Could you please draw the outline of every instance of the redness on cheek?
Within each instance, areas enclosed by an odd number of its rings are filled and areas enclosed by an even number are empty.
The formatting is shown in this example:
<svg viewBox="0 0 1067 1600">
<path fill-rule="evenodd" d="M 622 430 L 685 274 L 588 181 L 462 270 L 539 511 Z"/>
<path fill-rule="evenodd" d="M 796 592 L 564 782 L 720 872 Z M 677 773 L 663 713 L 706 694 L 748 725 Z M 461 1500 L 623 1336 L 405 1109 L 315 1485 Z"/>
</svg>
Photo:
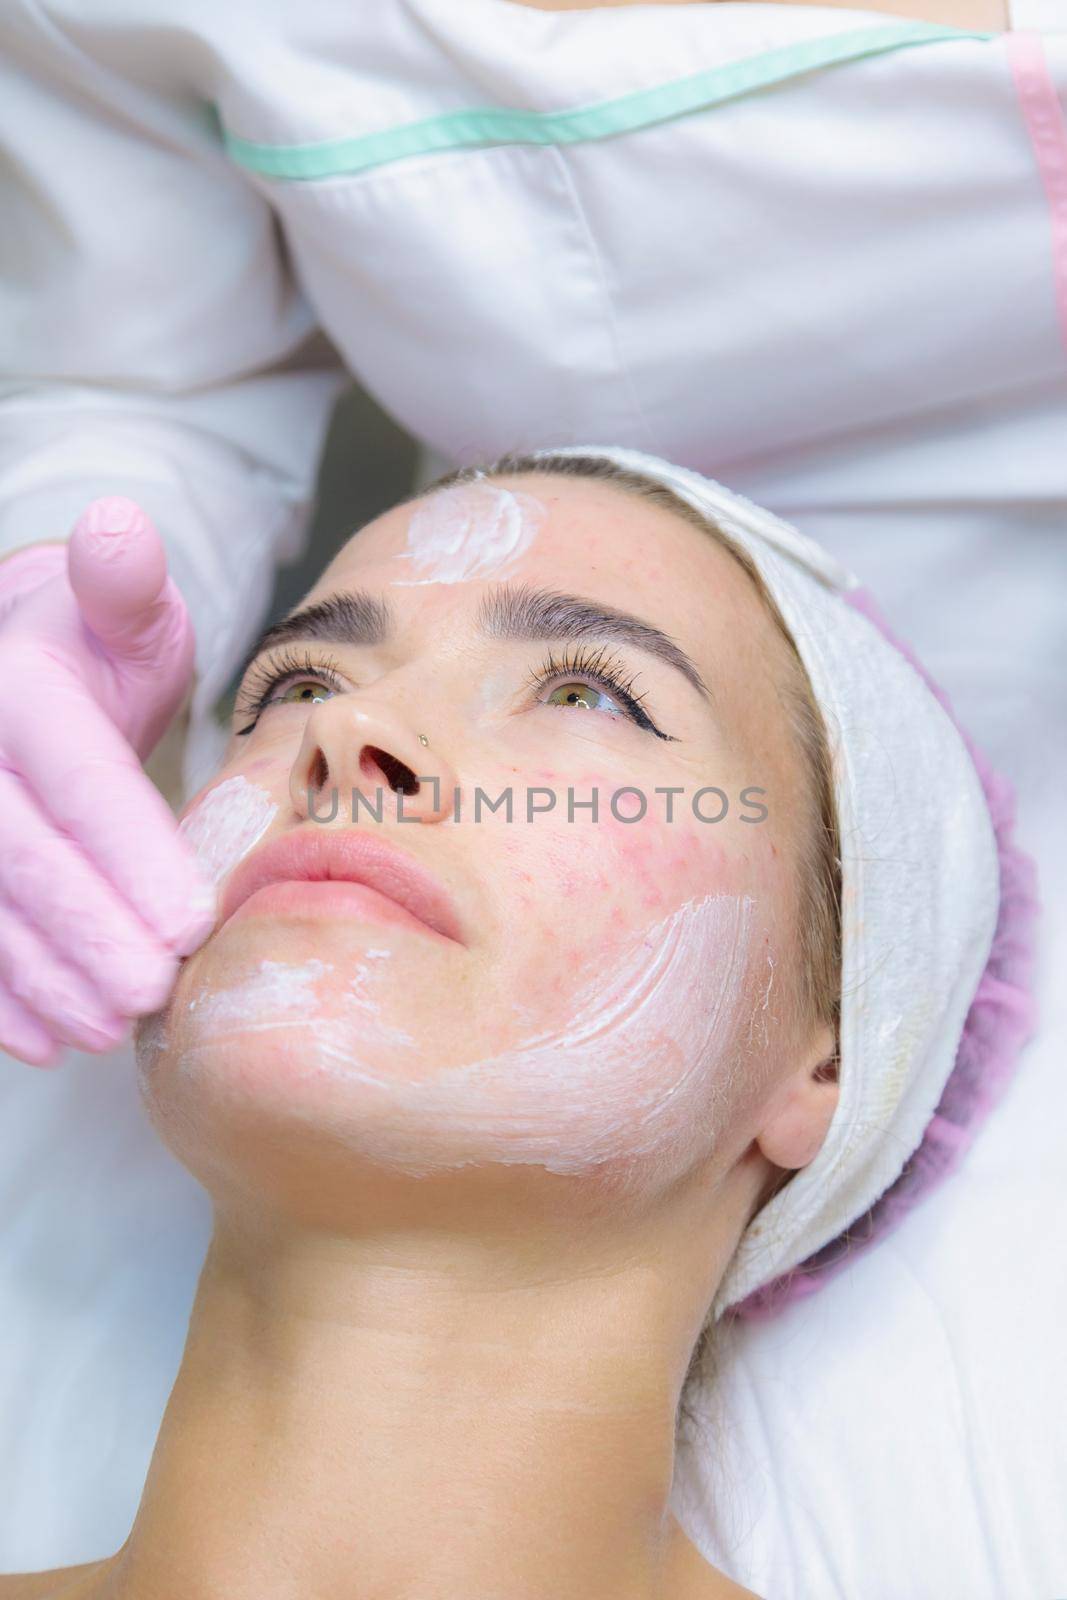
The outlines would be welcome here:
<svg viewBox="0 0 1067 1600">
<path fill-rule="evenodd" d="M 742 892 L 749 880 L 742 863 L 703 825 L 676 808 L 669 823 L 664 810 L 655 811 L 660 797 L 651 797 L 645 816 L 627 822 L 624 795 L 616 817 L 609 800 L 619 786 L 617 776 L 593 770 L 564 774 L 546 765 L 532 770 L 528 782 L 551 790 L 558 796 L 555 811 L 538 815 L 529 827 L 506 830 L 514 884 L 511 895 L 533 919 L 547 903 L 562 902 L 573 919 L 573 906 L 587 900 L 601 924 L 622 929 L 639 920 L 664 915 L 696 894 Z M 598 797 L 597 817 L 576 805 L 573 821 L 567 821 L 568 790 L 572 790 L 577 803 L 595 793 Z M 543 936 L 559 945 L 559 919 L 546 920 Z M 612 898 L 620 903 L 609 910 Z"/>
<path fill-rule="evenodd" d="M 536 824 L 523 831 L 536 870 L 530 873 L 531 856 L 525 854 L 513 863 L 514 879 L 509 898 L 525 924 L 525 956 L 534 971 L 543 970 L 548 1014 L 559 1016 L 558 997 L 592 962 L 605 970 L 632 941 L 634 928 L 658 922 L 695 897 L 736 892 L 743 877 L 724 846 L 686 825 L 649 817 L 631 825 L 608 815 L 593 828 L 581 830 L 568 824 L 551 830 L 551 818 L 538 838 Z"/>
<path fill-rule="evenodd" d="M 671 908 L 695 893 L 736 889 L 736 866 L 724 845 L 704 833 L 696 834 L 686 820 L 667 823 L 665 819 L 648 817 L 637 823 L 621 822 L 609 814 L 604 824 L 612 853 L 612 872 L 618 880 L 630 887 L 647 910 Z"/>
</svg>

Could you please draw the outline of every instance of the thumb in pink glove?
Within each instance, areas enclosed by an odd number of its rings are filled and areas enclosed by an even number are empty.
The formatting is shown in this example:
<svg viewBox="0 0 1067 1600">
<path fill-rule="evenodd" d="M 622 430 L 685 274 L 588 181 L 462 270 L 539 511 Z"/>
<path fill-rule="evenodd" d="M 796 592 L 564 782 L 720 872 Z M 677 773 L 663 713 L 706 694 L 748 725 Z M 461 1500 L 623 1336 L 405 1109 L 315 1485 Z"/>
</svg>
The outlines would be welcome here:
<svg viewBox="0 0 1067 1600">
<path fill-rule="evenodd" d="M 145 514 L 130 499 L 111 497 L 93 501 L 75 526 L 68 544 L 35 545 L 0 561 L 0 1047 L 30 1064 L 56 1065 L 61 1043 L 94 1052 L 111 1049 L 126 1034 L 126 1019 L 160 1009 L 174 985 L 180 958 L 197 948 L 215 924 L 216 900 L 167 804 L 140 767 L 175 716 L 192 677 L 196 645 L 186 606 L 167 569 L 163 542 Z"/>
</svg>

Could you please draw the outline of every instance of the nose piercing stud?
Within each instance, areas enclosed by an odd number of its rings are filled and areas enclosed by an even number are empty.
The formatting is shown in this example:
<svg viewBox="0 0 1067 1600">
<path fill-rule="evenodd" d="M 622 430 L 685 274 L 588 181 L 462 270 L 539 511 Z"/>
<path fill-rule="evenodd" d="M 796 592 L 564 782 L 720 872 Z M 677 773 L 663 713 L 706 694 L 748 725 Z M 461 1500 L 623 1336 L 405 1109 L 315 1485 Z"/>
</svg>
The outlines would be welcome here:
<svg viewBox="0 0 1067 1600">
<path fill-rule="evenodd" d="M 417 736 L 420 743 L 424 746 L 428 746 L 428 739 L 424 734 L 420 733 Z"/>
</svg>

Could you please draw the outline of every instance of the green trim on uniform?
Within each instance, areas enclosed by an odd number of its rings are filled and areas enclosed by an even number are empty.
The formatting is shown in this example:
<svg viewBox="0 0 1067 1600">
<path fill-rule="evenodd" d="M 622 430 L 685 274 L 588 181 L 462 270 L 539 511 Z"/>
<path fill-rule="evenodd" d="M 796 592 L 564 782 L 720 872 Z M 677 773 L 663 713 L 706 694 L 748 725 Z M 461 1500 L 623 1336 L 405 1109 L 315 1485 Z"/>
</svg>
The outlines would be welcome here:
<svg viewBox="0 0 1067 1600">
<path fill-rule="evenodd" d="M 991 40 L 997 33 L 968 31 L 935 24 L 916 23 L 856 29 L 772 50 L 647 89 L 572 110 L 536 112 L 494 107 L 447 112 L 372 134 L 296 145 L 271 145 L 244 140 L 222 128 L 225 147 L 234 161 L 250 170 L 274 178 L 311 180 L 364 172 L 397 161 L 430 153 L 513 144 L 564 145 L 621 135 L 704 109 L 810 71 L 905 47 L 958 39 Z"/>
</svg>

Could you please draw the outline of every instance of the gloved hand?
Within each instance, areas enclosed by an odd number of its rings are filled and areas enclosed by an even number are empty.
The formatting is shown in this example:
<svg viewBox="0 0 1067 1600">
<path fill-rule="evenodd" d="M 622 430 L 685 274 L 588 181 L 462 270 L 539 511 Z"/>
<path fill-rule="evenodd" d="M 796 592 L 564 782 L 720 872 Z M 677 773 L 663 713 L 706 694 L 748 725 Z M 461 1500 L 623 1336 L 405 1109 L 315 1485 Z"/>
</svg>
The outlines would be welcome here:
<svg viewBox="0 0 1067 1600">
<path fill-rule="evenodd" d="M 172 990 L 181 957 L 199 947 L 215 923 L 216 894 L 178 830 L 175 816 L 141 767 L 180 707 L 193 673 L 195 639 L 184 600 L 170 576 L 160 535 L 134 501 L 113 496 L 91 502 L 66 543 L 37 544 L 0 559 L 0 1047 L 31 1065 L 57 1065 L 63 1043 L 95 1053 L 113 1048 L 127 1032 L 128 1018 L 158 1010 Z"/>
</svg>

